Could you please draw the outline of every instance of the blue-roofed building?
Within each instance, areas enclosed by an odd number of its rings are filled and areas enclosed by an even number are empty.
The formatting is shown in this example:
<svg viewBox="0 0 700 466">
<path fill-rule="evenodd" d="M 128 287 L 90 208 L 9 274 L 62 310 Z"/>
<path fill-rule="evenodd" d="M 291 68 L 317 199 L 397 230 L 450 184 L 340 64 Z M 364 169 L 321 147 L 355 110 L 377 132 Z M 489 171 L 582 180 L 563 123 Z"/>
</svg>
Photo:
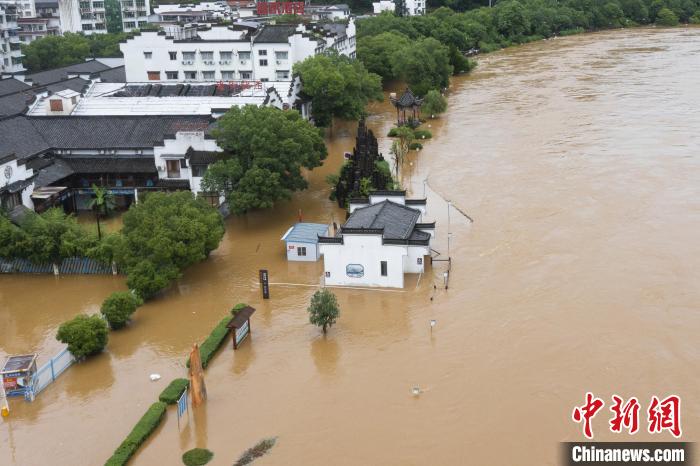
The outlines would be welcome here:
<svg viewBox="0 0 700 466">
<path fill-rule="evenodd" d="M 290 227 L 280 240 L 286 242 L 286 247 L 287 259 L 291 261 L 317 261 L 319 258 L 318 241 L 318 236 L 327 236 L 329 232 L 329 226 L 325 224 L 309 223 L 304 223 L 300 222 Z"/>
</svg>

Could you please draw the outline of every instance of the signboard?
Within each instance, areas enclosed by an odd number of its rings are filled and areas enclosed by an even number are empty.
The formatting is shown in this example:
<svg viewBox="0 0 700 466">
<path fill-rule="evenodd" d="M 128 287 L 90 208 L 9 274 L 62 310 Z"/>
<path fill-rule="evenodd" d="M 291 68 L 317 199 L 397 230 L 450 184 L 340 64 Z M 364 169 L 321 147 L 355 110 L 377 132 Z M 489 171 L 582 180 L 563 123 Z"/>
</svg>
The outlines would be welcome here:
<svg viewBox="0 0 700 466">
<path fill-rule="evenodd" d="M 261 2 L 263 1 L 257 3 L 256 7 L 257 9 L 257 15 L 261 16 L 278 14 L 280 15 L 285 14 L 304 15 L 305 2 Z"/>
<path fill-rule="evenodd" d="M 262 268 L 259 272 L 261 287 L 264 300 L 265 299 L 269 299 L 269 278 L 268 271 Z"/>
<path fill-rule="evenodd" d="M 236 347 L 248 336 L 249 332 L 249 321 L 247 320 L 241 327 L 236 329 L 235 332 L 235 337 Z"/>
</svg>

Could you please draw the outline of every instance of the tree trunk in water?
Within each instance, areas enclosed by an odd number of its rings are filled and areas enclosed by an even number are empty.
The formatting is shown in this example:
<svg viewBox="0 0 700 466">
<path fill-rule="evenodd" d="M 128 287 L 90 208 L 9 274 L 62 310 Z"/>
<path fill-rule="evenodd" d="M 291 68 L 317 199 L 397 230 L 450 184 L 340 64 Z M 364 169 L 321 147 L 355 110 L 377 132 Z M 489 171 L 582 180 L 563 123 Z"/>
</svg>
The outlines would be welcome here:
<svg viewBox="0 0 700 466">
<path fill-rule="evenodd" d="M 324 323 L 322 327 L 323 333 L 326 334 L 327 330 L 327 324 Z"/>
<path fill-rule="evenodd" d="M 58 276 L 59 274 L 59 268 L 58 264 L 54 263 L 52 264 L 53 270 L 53 272 L 55 276 Z"/>
<path fill-rule="evenodd" d="M 112 261 L 111 266 L 113 275 L 117 275 L 118 271 L 117 269 L 117 265 L 115 261 Z"/>
<path fill-rule="evenodd" d="M 99 213 L 96 209 L 95 214 L 97 224 L 98 238 L 100 241 L 101 239 L 101 231 L 99 217 Z"/>
</svg>

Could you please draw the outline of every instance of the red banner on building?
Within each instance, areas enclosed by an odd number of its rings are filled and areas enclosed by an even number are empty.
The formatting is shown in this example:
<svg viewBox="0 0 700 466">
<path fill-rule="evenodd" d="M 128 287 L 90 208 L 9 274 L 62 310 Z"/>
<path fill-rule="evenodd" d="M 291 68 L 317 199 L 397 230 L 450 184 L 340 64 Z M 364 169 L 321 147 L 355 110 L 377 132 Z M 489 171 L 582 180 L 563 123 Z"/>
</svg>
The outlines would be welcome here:
<svg viewBox="0 0 700 466">
<path fill-rule="evenodd" d="M 303 2 L 257 2 L 257 14 L 261 16 L 270 15 L 281 15 L 285 14 L 294 15 L 303 15 L 305 3 Z"/>
</svg>

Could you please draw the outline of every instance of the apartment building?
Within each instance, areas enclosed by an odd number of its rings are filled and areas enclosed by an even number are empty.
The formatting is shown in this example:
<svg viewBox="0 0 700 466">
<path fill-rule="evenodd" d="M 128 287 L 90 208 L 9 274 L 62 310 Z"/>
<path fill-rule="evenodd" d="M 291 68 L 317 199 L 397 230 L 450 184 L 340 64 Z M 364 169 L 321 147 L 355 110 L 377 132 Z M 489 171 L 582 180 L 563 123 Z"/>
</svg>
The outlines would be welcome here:
<svg viewBox="0 0 700 466">
<path fill-rule="evenodd" d="M 8 74 L 20 72 L 24 70 L 22 63 L 22 53 L 20 49 L 20 39 L 19 34 L 20 28 L 17 21 L 19 17 L 20 10 L 15 1 L 0 0 L 0 74 Z"/>
<path fill-rule="evenodd" d="M 118 32 L 121 28 L 125 33 L 147 25 L 150 8 L 149 0 L 67 0 L 59 2 L 59 13 L 62 32 L 82 32 L 88 35 L 97 33 Z M 109 18 L 114 18 L 111 24 Z"/>
<path fill-rule="evenodd" d="M 196 35 L 181 39 L 162 32 L 143 32 L 120 45 L 125 61 L 127 82 L 157 81 L 162 82 L 197 81 L 209 82 L 222 81 L 292 81 L 292 66 L 308 57 L 332 49 L 351 57 L 355 56 L 355 23 L 351 18 L 347 24 L 335 23 L 324 25 L 253 25 L 211 26 L 196 31 Z"/>
</svg>

